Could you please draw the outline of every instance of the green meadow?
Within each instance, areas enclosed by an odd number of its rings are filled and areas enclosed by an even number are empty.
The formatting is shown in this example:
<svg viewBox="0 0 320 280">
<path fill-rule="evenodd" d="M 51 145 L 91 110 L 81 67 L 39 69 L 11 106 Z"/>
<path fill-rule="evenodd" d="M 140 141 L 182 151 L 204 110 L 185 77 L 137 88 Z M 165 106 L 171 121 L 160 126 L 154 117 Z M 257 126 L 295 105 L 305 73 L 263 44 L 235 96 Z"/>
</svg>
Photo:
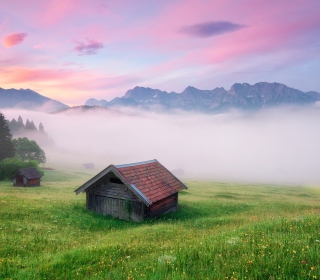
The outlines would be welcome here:
<svg viewBox="0 0 320 280">
<path fill-rule="evenodd" d="M 41 187 L 25 188 L 13 187 L 11 182 L 0 182 L 0 279 L 200 279 L 320 279 L 320 188 L 307 186 L 291 186 L 225 183 L 189 180 L 184 182 L 190 187 L 179 195 L 179 210 L 156 219 L 138 223 L 123 221 L 85 211 L 85 194 L 75 195 L 74 190 L 93 175 L 66 168 L 66 171 L 52 170 L 45 171 Z"/>
</svg>

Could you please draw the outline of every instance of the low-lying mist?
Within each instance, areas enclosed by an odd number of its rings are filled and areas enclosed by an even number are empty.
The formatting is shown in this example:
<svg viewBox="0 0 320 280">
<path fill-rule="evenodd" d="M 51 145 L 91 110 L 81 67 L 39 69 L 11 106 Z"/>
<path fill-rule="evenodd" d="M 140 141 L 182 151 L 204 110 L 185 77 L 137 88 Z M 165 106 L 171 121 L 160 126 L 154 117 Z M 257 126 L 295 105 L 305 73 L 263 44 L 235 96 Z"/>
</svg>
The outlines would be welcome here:
<svg viewBox="0 0 320 280">
<path fill-rule="evenodd" d="M 242 112 L 236 111 L 223 114 L 209 115 L 186 112 L 178 112 L 167 114 L 158 114 L 142 111 L 132 111 L 128 114 L 117 113 L 111 110 L 106 112 L 93 110 L 63 114 L 47 114 L 28 111 L 2 110 L 7 119 L 17 118 L 20 114 L 24 120 L 32 120 L 37 124 L 42 123 L 55 144 L 54 148 L 44 148 L 47 155 L 47 166 L 65 163 L 73 164 L 77 167 L 82 168 L 83 163 L 94 163 L 97 172 L 111 164 L 121 164 L 156 159 L 170 170 L 176 170 L 179 178 L 189 178 L 222 181 L 237 181 L 271 183 L 310 184 L 320 184 L 320 108 L 312 108 L 282 107 L 256 112 Z"/>
</svg>

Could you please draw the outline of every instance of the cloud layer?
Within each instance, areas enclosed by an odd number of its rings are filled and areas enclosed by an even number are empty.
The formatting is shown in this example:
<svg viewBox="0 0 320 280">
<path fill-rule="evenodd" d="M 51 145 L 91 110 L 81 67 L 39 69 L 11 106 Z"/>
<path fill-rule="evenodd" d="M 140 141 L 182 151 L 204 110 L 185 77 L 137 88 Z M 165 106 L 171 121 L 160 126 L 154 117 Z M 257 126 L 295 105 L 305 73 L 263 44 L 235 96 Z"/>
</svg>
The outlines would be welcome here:
<svg viewBox="0 0 320 280">
<path fill-rule="evenodd" d="M 182 33 L 192 36 L 199 37 L 208 37 L 220 35 L 226 33 L 235 31 L 241 29 L 245 27 L 244 25 L 237 24 L 227 21 L 212 21 L 210 22 L 200 23 L 192 25 L 182 27 L 179 31 Z"/>
<path fill-rule="evenodd" d="M 15 34 L 8 35 L 3 38 L 3 45 L 8 48 L 12 47 L 19 44 L 23 42 L 27 35 L 27 33 L 13 33 Z"/>
<path fill-rule="evenodd" d="M 74 49 L 74 51 L 78 52 L 79 55 L 93 55 L 97 54 L 98 50 L 104 47 L 104 46 L 102 43 L 95 40 L 90 39 L 86 39 L 87 42 L 76 42 L 77 46 Z"/>
</svg>

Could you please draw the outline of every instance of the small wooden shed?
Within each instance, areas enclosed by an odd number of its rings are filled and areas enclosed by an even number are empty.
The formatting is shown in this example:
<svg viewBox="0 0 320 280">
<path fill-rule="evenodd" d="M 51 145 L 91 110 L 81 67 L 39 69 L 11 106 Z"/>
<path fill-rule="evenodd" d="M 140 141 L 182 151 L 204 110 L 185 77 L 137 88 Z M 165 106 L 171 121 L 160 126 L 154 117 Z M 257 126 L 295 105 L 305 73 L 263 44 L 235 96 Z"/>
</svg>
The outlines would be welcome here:
<svg viewBox="0 0 320 280">
<path fill-rule="evenodd" d="M 22 186 L 26 187 L 33 186 L 40 186 L 40 181 L 41 175 L 37 170 L 36 168 L 20 168 L 13 177 L 12 182 L 13 180 L 13 186 Z"/>
<path fill-rule="evenodd" d="M 104 215 L 108 215 L 125 220 L 141 221 L 147 218 L 155 217 L 159 215 L 177 210 L 178 206 L 178 192 L 188 187 L 184 184 L 162 165 L 156 160 L 120 165 L 110 165 L 87 182 L 75 190 L 76 194 L 82 192 L 86 192 L 86 208 Z"/>
</svg>

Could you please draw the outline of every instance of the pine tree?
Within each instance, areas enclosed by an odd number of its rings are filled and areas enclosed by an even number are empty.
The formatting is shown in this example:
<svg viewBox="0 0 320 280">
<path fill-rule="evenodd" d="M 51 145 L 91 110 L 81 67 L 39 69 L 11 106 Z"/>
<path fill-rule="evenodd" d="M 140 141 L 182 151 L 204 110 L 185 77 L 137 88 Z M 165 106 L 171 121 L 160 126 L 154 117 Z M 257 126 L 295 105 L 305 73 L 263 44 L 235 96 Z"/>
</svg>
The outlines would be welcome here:
<svg viewBox="0 0 320 280">
<path fill-rule="evenodd" d="M 25 128 L 29 130 L 37 130 L 37 129 L 33 121 L 29 121 L 28 118 L 26 122 Z"/>
<path fill-rule="evenodd" d="M 6 158 L 14 157 L 15 155 L 15 151 L 13 145 L 11 141 L 12 137 L 12 135 L 9 128 L 8 123 L 3 114 L 0 111 L 0 161 L 1 161 Z"/>
<path fill-rule="evenodd" d="M 44 127 L 40 121 L 39 128 L 39 132 L 44 133 L 45 133 Z"/>
<path fill-rule="evenodd" d="M 17 133 L 17 129 L 18 123 L 14 118 L 9 122 L 9 128 L 11 133 L 14 134 L 15 134 L 16 131 Z"/>
<path fill-rule="evenodd" d="M 27 118 L 25 126 L 26 129 L 30 129 L 31 124 Z"/>
<path fill-rule="evenodd" d="M 18 118 L 17 124 L 18 122 L 17 127 L 18 131 L 19 130 L 23 128 L 25 128 L 25 126 L 21 117 L 20 115 Z"/>
<path fill-rule="evenodd" d="M 38 131 L 33 121 L 31 121 L 30 123 L 30 127 L 33 131 L 34 130 Z"/>
</svg>

